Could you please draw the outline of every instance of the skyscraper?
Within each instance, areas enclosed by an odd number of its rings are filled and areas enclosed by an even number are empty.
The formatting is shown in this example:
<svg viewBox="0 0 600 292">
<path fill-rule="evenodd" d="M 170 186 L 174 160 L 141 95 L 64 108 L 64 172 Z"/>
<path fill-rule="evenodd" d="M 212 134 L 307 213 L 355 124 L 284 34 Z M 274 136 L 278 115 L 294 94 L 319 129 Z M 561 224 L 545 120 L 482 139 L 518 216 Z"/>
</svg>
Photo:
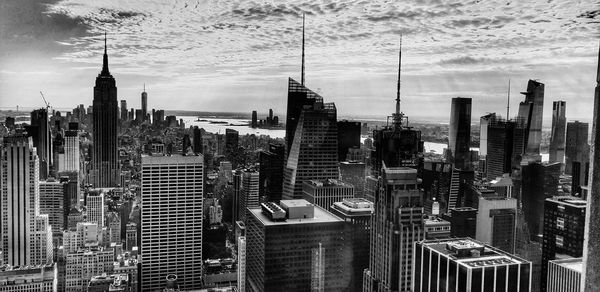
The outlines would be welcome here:
<svg viewBox="0 0 600 292">
<path fill-rule="evenodd" d="M 141 272 L 141 291 L 152 291 L 164 288 L 164 279 L 169 274 L 176 274 L 181 288 L 186 290 L 197 289 L 201 288 L 202 260 L 203 184 L 203 156 L 184 156 L 176 154 L 168 156 L 142 156 L 141 163 L 141 257 L 142 261 Z"/>
<path fill-rule="evenodd" d="M 321 208 L 310 204 L 304 200 L 281 200 L 279 205 L 273 202 L 263 203 L 260 208 L 253 208 L 248 210 L 249 217 L 246 226 L 246 290 L 255 292 L 268 291 L 311 291 L 312 277 L 316 272 L 318 278 L 322 279 L 323 291 L 347 291 L 350 275 L 346 270 L 350 264 L 349 259 L 345 256 L 344 229 L 344 221 Z M 319 248 L 324 255 L 320 264 L 314 265 L 312 258 L 314 250 Z M 327 268 L 319 270 L 323 265 Z"/>
<path fill-rule="evenodd" d="M 380 172 L 383 166 L 390 167 L 399 167 L 404 166 L 418 168 L 422 165 L 423 143 L 421 139 L 421 131 L 414 129 L 408 125 L 408 120 L 402 112 L 400 108 L 401 100 L 400 87 L 401 89 L 401 59 L 402 51 L 400 38 L 400 46 L 398 64 L 398 73 L 395 111 L 392 115 L 392 125 L 387 125 L 381 129 L 373 131 L 373 149 L 371 152 L 371 173 L 375 178 L 380 175 Z"/>
<path fill-rule="evenodd" d="M 198 126 L 194 126 L 192 129 L 192 140 L 194 153 L 198 153 L 202 154 L 203 152 L 203 148 L 202 131 Z"/>
<path fill-rule="evenodd" d="M 360 148 L 361 142 L 360 140 L 361 136 L 361 123 L 354 121 L 342 120 L 337 122 L 338 134 L 338 161 L 344 161 L 347 159 L 347 155 L 350 149 L 354 148 L 356 149 Z"/>
<path fill-rule="evenodd" d="M 422 202 L 423 192 L 420 187 L 416 169 L 405 167 L 387 167 L 384 161 L 381 176 L 379 180 L 379 191 L 376 195 L 374 214 L 372 218 L 370 262 L 369 267 L 365 272 L 364 278 L 363 291 L 411 291 L 411 265 L 413 258 L 413 242 L 423 240 L 425 236 L 423 222 L 423 207 Z"/>
<path fill-rule="evenodd" d="M 541 282 L 541 291 L 546 291 L 548 268 L 548 261 L 561 258 L 572 257 L 576 258 L 582 256 L 585 224 L 586 208 L 586 201 L 574 197 L 566 196 L 549 198 L 545 200 L 543 232 L 542 255 Z"/>
<path fill-rule="evenodd" d="M 146 91 L 145 90 L 145 83 L 144 85 L 144 89 L 142 93 L 141 94 L 141 109 L 142 121 L 145 121 L 147 118 L 147 114 L 148 114 L 147 110 L 148 102 L 148 96 Z"/>
<path fill-rule="evenodd" d="M 486 173 L 488 180 L 492 180 L 503 175 L 505 173 L 511 173 L 513 168 L 518 166 L 524 153 L 525 141 L 527 134 L 525 121 L 519 118 L 515 120 L 506 120 L 494 115 L 488 117 L 487 138 Z"/>
<path fill-rule="evenodd" d="M 60 169 L 63 171 L 75 172 L 79 172 L 80 168 L 80 148 L 78 132 L 77 130 L 65 130 L 64 159 L 64 167 L 61 165 Z"/>
<path fill-rule="evenodd" d="M 3 263 L 13 266 L 37 265 L 51 263 L 53 258 L 52 230 L 48 221 L 48 214 L 41 215 L 39 204 L 39 160 L 31 138 L 25 137 L 18 134 L 4 138 L 5 145 L 2 150 L 1 169 L 1 186 L 2 226 L 1 233 L 2 237 Z"/>
<path fill-rule="evenodd" d="M 549 162 L 557 162 L 564 163 L 565 153 L 566 125 L 566 119 L 565 115 L 566 107 L 566 101 L 554 101 L 553 104 L 552 127 L 551 134 L 549 150 Z"/>
<path fill-rule="evenodd" d="M 531 236 L 537 236 L 543 232 L 544 218 L 544 201 L 549 198 L 558 195 L 559 179 L 561 172 L 561 164 L 557 162 L 551 164 L 536 162 L 530 162 L 521 166 L 522 188 L 520 204 L 523 210 L 528 227 Z"/>
<path fill-rule="evenodd" d="M 539 155 L 542 136 L 542 123 L 543 115 L 544 93 L 544 84 L 534 80 L 529 80 L 526 91 L 520 93 L 525 95 L 525 101 L 520 102 L 518 116 L 526 122 L 527 127 L 527 131 L 525 147 L 525 152 L 526 156 L 535 156 Z"/>
<path fill-rule="evenodd" d="M 366 172 L 366 166 L 364 162 L 354 161 L 343 161 L 339 163 L 340 175 L 340 179 L 345 182 L 351 184 L 354 188 L 354 193 L 355 197 L 363 197 L 364 193 Z"/>
<path fill-rule="evenodd" d="M 225 138 L 225 142 L 224 153 L 226 157 L 227 160 L 231 161 L 234 167 L 237 167 L 238 162 L 237 159 L 237 155 L 239 144 L 239 132 L 235 130 L 231 129 L 227 128 L 229 129 L 226 129 Z"/>
<path fill-rule="evenodd" d="M 106 35 L 102 70 L 97 77 L 94 89 L 93 110 L 93 128 L 92 132 L 93 142 L 93 163 L 94 179 L 93 183 L 94 187 L 112 187 L 117 185 L 119 172 L 117 149 L 117 132 L 118 116 L 117 89 L 114 77 L 109 73 L 106 40 Z"/>
<path fill-rule="evenodd" d="M 588 185 L 590 188 L 587 205 L 587 210 L 585 224 L 585 234 L 587 235 L 584 239 L 583 264 L 582 283 L 581 287 L 586 291 L 596 291 L 600 290 L 600 270 L 597 268 L 600 263 L 600 168 L 597 163 L 600 163 L 600 45 L 599 47 L 597 72 L 594 102 L 593 127 L 592 134 L 592 145 L 590 165 L 590 181 Z"/>
<path fill-rule="evenodd" d="M 259 172 L 254 169 L 246 169 L 242 171 L 241 185 L 238 209 L 239 218 L 238 216 L 237 220 L 246 222 L 246 208 L 259 208 Z"/>
<path fill-rule="evenodd" d="M 105 227 L 105 193 L 101 190 L 92 190 L 87 197 L 87 202 L 86 206 L 87 208 L 88 222 L 93 222 L 97 223 L 100 228 Z"/>
<path fill-rule="evenodd" d="M 124 122 L 128 120 L 128 114 L 127 101 L 125 100 L 121 100 L 120 103 L 120 118 L 122 122 Z"/>
<path fill-rule="evenodd" d="M 302 110 L 298 120 L 293 142 L 288 150 L 288 157 L 284 171 L 283 199 L 302 198 L 302 182 L 314 179 L 339 179 L 338 161 L 337 128 L 337 112 L 334 103 L 323 103 L 321 99 L 313 104 L 305 106 Z"/>
<path fill-rule="evenodd" d="M 265 197 L 267 201 L 274 202 L 278 202 L 282 199 L 283 176 L 285 149 L 285 145 L 281 144 L 270 143 L 268 151 L 261 151 L 259 154 L 260 169 L 259 188 L 259 195 Z"/>
<path fill-rule="evenodd" d="M 513 198 L 509 198 L 498 196 L 482 197 L 479 197 L 476 230 L 476 239 L 480 241 L 493 246 L 509 253 L 514 253 L 515 249 L 516 231 L 516 220 L 517 200 Z"/>
<path fill-rule="evenodd" d="M 251 125 L 254 129 L 255 128 L 259 125 L 258 124 L 257 111 L 252 111 L 252 118 Z"/>
<path fill-rule="evenodd" d="M 52 163 L 52 141 L 49 124 L 47 109 L 41 108 L 43 109 L 38 109 L 31 112 L 31 126 L 27 128 L 28 133 L 33 139 L 33 145 L 37 150 L 39 160 L 39 164 L 40 172 L 39 170 L 40 179 L 46 179 L 49 174 L 50 166 Z"/>
<path fill-rule="evenodd" d="M 412 267 L 414 276 L 412 292 L 430 291 L 508 291 L 512 292 L 525 291 L 531 291 L 531 262 L 469 238 L 454 238 L 450 239 L 428 240 L 421 242 L 415 242 L 415 262 Z"/>
<path fill-rule="evenodd" d="M 457 97 L 452 99 L 450 121 L 448 138 L 449 144 L 450 159 L 458 169 L 471 169 L 470 137 L 471 125 L 471 110 L 472 98 L 465 98 Z"/>
<path fill-rule="evenodd" d="M 349 268 L 351 268 L 351 279 L 349 289 L 352 291 L 360 291 L 363 283 L 363 270 L 369 267 L 369 262 L 371 219 L 373 212 L 373 203 L 363 198 L 350 198 L 334 203 L 331 207 L 331 213 L 341 218 L 345 221 L 346 228 L 345 243 L 350 246 L 352 254 L 352 262 Z"/>
<path fill-rule="evenodd" d="M 62 246 L 62 232 L 65 226 L 66 214 L 70 208 L 66 196 L 65 198 L 66 183 L 65 183 L 49 178 L 48 180 L 39 182 L 39 188 L 40 192 L 39 196 L 40 214 L 48 214 L 48 224 L 52 227 L 54 246 Z"/>
<path fill-rule="evenodd" d="M 579 167 L 584 168 L 586 163 L 589 162 L 590 157 L 588 139 L 589 124 L 577 121 L 567 123 L 565 154 L 565 174 L 573 174 L 574 171 L 582 174 L 586 173 L 584 169 L 579 169 L 573 170 L 573 162 L 579 162 Z"/>
</svg>

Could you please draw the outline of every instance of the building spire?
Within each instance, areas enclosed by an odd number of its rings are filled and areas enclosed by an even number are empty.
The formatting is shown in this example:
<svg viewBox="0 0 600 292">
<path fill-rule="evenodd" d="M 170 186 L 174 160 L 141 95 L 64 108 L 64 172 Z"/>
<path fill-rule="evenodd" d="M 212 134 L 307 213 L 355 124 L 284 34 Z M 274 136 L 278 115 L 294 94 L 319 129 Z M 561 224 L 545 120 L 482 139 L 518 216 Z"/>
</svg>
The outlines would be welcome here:
<svg viewBox="0 0 600 292">
<path fill-rule="evenodd" d="M 597 86 L 600 86 L 600 42 L 599 44 L 598 58 L 597 73 Z"/>
<path fill-rule="evenodd" d="M 301 78 L 301 85 L 305 86 L 304 85 L 305 81 L 305 13 L 303 13 L 302 33 L 302 59 Z"/>
<path fill-rule="evenodd" d="M 509 77 L 508 84 L 507 101 L 507 112 L 506 116 L 507 122 L 510 118 L 510 115 L 509 117 L 510 111 L 510 81 L 511 81 Z"/>
<path fill-rule="evenodd" d="M 104 43 L 105 41 L 103 60 L 103 65 L 102 70 L 100 75 L 105 76 L 109 76 L 110 74 L 108 67 L 108 63 L 107 46 L 107 35 L 105 30 L 104 39 Z"/>
<path fill-rule="evenodd" d="M 395 113 L 393 115 L 393 122 L 396 127 L 401 127 L 402 125 L 403 114 L 401 111 L 400 105 L 401 99 L 400 100 L 401 78 L 401 61 L 402 53 L 401 55 L 402 49 L 402 33 L 400 36 L 399 50 L 398 71 L 397 88 Z"/>
</svg>

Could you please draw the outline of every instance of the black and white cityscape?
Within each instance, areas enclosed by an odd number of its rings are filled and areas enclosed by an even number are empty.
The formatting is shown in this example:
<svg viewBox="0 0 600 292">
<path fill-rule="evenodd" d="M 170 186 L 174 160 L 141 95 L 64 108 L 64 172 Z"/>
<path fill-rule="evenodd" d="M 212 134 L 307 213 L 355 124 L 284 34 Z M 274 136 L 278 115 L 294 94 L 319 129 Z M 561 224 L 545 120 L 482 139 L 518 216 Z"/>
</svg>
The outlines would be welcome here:
<svg viewBox="0 0 600 292">
<path fill-rule="evenodd" d="M 382 1 L 239 1 L 187 0 L 163 1 L 6 0 L 0 3 L 0 291 L 178 292 L 341 291 L 380 292 L 429 291 L 600 292 L 600 4 L 597 0 L 543 1 L 482 0 Z"/>
</svg>

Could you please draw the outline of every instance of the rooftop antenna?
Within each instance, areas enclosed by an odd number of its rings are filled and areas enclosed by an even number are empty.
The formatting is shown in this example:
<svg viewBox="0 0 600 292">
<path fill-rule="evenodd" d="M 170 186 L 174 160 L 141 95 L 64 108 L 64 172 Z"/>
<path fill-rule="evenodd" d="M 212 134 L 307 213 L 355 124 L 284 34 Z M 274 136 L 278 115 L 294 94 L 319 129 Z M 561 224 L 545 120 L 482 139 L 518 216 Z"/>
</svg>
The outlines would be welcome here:
<svg viewBox="0 0 600 292">
<path fill-rule="evenodd" d="M 145 92 L 145 82 L 143 85 L 143 92 Z"/>
<path fill-rule="evenodd" d="M 302 59 L 301 78 L 301 85 L 304 85 L 305 79 L 305 13 L 303 13 L 303 17 L 302 32 Z"/>
<path fill-rule="evenodd" d="M 402 126 L 402 123 L 403 115 L 401 111 L 400 104 L 401 98 L 400 100 L 401 78 L 401 62 L 402 40 L 402 33 L 400 36 L 399 51 L 398 72 L 397 88 L 396 101 L 396 107 L 395 112 L 393 115 L 393 122 L 395 126 L 400 127 Z"/>
<path fill-rule="evenodd" d="M 507 102 L 507 113 L 506 117 L 507 121 L 509 120 L 510 106 L 510 77 L 508 81 L 508 85 Z"/>
</svg>

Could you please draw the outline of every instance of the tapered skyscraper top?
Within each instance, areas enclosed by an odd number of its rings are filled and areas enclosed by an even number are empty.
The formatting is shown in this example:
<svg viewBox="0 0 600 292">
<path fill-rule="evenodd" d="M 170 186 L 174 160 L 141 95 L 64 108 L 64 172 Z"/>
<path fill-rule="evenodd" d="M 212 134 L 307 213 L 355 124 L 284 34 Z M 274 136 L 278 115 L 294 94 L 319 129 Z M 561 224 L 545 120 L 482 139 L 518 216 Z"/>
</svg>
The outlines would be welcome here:
<svg viewBox="0 0 600 292">
<path fill-rule="evenodd" d="M 105 33 L 105 45 L 103 59 L 103 65 L 102 70 L 100 74 L 102 76 L 109 76 L 111 75 L 109 71 L 108 64 L 107 45 L 107 40 L 106 31 Z"/>
</svg>

